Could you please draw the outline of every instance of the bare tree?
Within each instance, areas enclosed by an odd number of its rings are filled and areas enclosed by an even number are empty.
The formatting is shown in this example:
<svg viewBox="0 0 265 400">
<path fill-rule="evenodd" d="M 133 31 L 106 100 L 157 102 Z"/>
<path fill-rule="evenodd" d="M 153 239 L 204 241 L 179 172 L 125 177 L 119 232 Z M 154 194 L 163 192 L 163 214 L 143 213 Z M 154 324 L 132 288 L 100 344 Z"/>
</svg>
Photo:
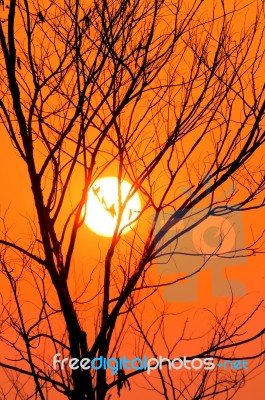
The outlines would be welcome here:
<svg viewBox="0 0 265 400">
<path fill-rule="evenodd" d="M 1 95 L 0 102 L 2 134 L 7 134 L 21 159 L 29 178 L 35 209 L 29 224 L 32 232 L 30 241 L 17 240 L 9 231 L 9 213 L 2 215 L 1 250 L 0 254 L 2 287 L 9 287 L 9 295 L 1 298 L 1 342 L 10 355 L 0 362 L 12 385 L 2 387 L 1 399 L 59 398 L 104 400 L 131 388 L 133 377 L 141 375 L 150 388 L 166 399 L 191 399 L 232 397 L 249 374 L 242 368 L 229 373 L 225 370 L 184 370 L 178 386 L 167 361 L 163 361 L 165 369 L 158 369 L 152 378 L 136 365 L 134 372 L 118 368 L 115 375 L 105 368 L 84 368 L 53 367 L 53 355 L 74 359 L 105 359 L 123 356 L 126 348 L 126 338 L 131 341 L 134 354 L 139 358 L 145 355 L 156 358 L 161 347 L 170 361 L 185 340 L 195 341 L 187 321 L 180 319 L 177 337 L 173 344 L 164 332 L 169 320 L 176 325 L 179 315 L 168 312 L 160 289 L 167 287 L 177 293 L 182 279 L 180 256 L 200 260 L 186 272 L 185 279 L 190 281 L 214 259 L 234 260 L 258 252 L 262 241 L 262 233 L 249 244 L 227 249 L 225 243 L 230 231 L 220 229 L 218 242 L 208 248 L 184 249 L 180 241 L 211 217 L 225 224 L 231 216 L 263 206 L 264 172 L 263 150 L 264 140 L 264 46 L 264 5 L 262 0 L 245 3 L 235 1 L 226 6 L 223 2 L 146 0 L 60 1 L 11 0 L 1 12 L 0 33 L 1 55 Z M 262 342 L 264 329 L 248 334 L 248 325 L 262 308 L 262 302 L 246 316 L 233 315 L 233 298 L 224 313 L 214 315 L 215 320 L 186 359 L 214 357 L 218 360 L 254 359 L 256 369 L 263 359 Z M 89 271 L 81 280 L 76 261 L 80 236 L 83 228 L 89 189 L 99 196 L 96 180 L 107 174 L 118 177 L 118 209 L 99 197 L 105 210 L 117 222 L 112 237 L 102 245 L 102 254 L 90 258 Z M 130 232 L 125 234 L 121 221 L 127 203 L 135 193 L 140 193 L 142 210 L 132 210 L 129 219 Z M 122 199 L 120 187 L 124 179 L 133 185 L 126 199 Z M 253 352 L 250 343 L 259 343 L 261 351 Z M 174 278 L 162 273 L 169 266 Z M 162 264 L 161 275 L 157 274 L 156 264 Z M 230 192 L 224 191 L 229 183 Z"/>
</svg>

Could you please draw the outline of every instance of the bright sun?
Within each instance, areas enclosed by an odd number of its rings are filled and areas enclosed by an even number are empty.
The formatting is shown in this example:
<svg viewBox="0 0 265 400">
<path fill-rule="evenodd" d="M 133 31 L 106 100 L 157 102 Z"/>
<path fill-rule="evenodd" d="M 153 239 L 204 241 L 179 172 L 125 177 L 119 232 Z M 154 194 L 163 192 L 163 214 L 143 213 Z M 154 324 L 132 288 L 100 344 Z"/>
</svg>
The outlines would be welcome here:
<svg viewBox="0 0 265 400">
<path fill-rule="evenodd" d="M 110 237 L 113 235 L 117 222 L 119 208 L 118 193 L 118 179 L 115 177 L 105 177 L 97 180 L 88 192 L 87 209 L 85 220 L 86 225 L 97 234 L 103 236 Z M 138 194 L 136 193 L 129 199 L 125 206 L 123 204 L 130 192 L 131 186 L 128 182 L 123 180 L 120 185 L 121 197 L 121 201 L 124 208 L 119 229 L 120 230 L 125 226 L 127 227 L 123 229 L 122 233 L 129 232 L 135 223 L 134 221 L 141 209 L 141 202 Z"/>
</svg>

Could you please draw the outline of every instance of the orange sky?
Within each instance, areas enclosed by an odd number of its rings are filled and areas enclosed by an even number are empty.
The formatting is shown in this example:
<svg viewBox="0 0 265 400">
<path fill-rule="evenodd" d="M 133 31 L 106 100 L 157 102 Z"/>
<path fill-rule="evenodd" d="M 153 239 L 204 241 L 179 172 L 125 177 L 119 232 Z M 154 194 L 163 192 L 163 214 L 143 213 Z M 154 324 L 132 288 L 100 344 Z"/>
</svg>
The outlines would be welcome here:
<svg viewBox="0 0 265 400">
<path fill-rule="evenodd" d="M 29 185 L 27 181 L 25 168 L 21 160 L 19 160 L 14 150 L 3 137 L 2 142 L 6 144 L 0 148 L 0 167 L 1 195 L 1 214 L 8 207 L 7 221 L 11 228 L 10 233 L 23 242 L 29 233 L 29 228 L 25 216 L 30 217 L 32 210 L 32 200 Z M 245 298 L 239 303 L 238 312 L 243 314 L 252 309 L 264 296 L 265 292 L 264 285 L 265 275 L 264 271 L 265 255 L 259 254 L 254 257 L 248 257 L 246 265 L 227 267 L 224 271 L 228 277 L 238 279 L 245 285 L 247 293 Z M 104 238 L 100 239 L 84 225 L 80 232 L 80 238 L 77 245 L 76 255 L 74 259 L 75 271 L 72 277 L 75 290 L 80 286 L 80 277 L 88 278 L 88 266 L 95 265 L 98 260 L 98 253 L 94 251 L 101 248 L 102 256 L 110 239 Z M 167 305 L 172 312 L 180 312 L 191 309 L 187 315 L 191 318 L 196 311 L 205 308 L 214 310 L 217 305 L 218 309 L 229 302 L 229 298 L 212 298 L 212 275 L 211 269 L 202 272 L 198 278 L 198 301 L 189 303 L 168 303 Z M 235 398 L 239 400 L 248 399 L 250 395 L 257 399 L 262 399 L 261 395 L 264 385 L 263 373 L 261 368 L 259 375 L 253 374 L 253 378 L 248 381 Z M 247 243 L 251 243 L 252 231 L 259 232 L 263 226 L 263 210 L 249 212 L 244 214 L 244 231 Z M 145 396 L 145 391 L 140 388 L 136 389 L 137 381 L 134 377 L 132 381 L 132 392 L 126 392 L 127 400 L 134 400 L 136 396 Z M 174 340 L 179 325 L 172 321 L 172 327 L 168 326 L 168 340 Z M 254 333 L 264 327 L 261 316 L 260 320 L 254 319 L 252 326 L 254 331 L 248 333 Z M 255 345 L 250 347 L 255 353 L 260 351 Z M 202 313 L 199 318 L 195 316 L 195 321 L 201 320 Z M 128 353 L 133 353 L 133 349 L 128 349 Z M 6 291 L 2 286 L 2 294 Z M 144 315 L 151 315 L 146 311 Z"/>
<path fill-rule="evenodd" d="M 32 219 L 34 205 L 29 182 L 25 165 L 11 145 L 5 132 L 1 129 L 0 164 L 0 213 L 1 217 L 8 210 L 6 217 L 7 225 L 10 229 L 10 237 L 16 238 L 23 244 L 29 243 L 31 238 L 31 230 L 28 220 Z M 88 281 L 91 275 L 91 268 L 99 267 L 93 278 L 89 295 L 98 290 L 97 281 L 102 275 L 102 263 L 111 239 L 105 238 L 100 238 L 84 225 L 80 230 L 73 260 L 73 269 L 70 276 L 70 287 L 73 294 L 80 294 L 83 289 L 83 282 Z M 170 342 L 176 339 L 175 335 L 179 326 L 183 324 L 185 314 L 191 321 L 191 332 L 198 336 L 204 331 L 203 322 L 209 323 L 209 319 L 201 310 L 205 308 L 212 310 L 218 309 L 220 313 L 228 304 L 230 298 L 214 298 L 212 294 L 212 269 L 207 269 L 198 276 L 198 300 L 188 303 L 177 303 L 169 302 L 165 304 L 172 313 L 181 313 L 188 309 L 187 313 L 178 317 L 178 323 L 170 319 L 167 328 L 167 340 Z M 237 279 L 245 285 L 246 295 L 237 305 L 238 315 L 250 312 L 265 296 L 265 274 L 264 270 L 265 260 L 265 254 L 257 254 L 253 257 L 248 257 L 245 264 L 234 266 L 228 266 L 223 269 L 223 276 L 232 279 Z M 253 210 L 243 214 L 245 242 L 250 245 L 253 233 L 257 238 L 264 226 L 263 218 L 264 210 Z M 264 388 L 264 366 L 257 377 L 253 374 L 253 379 L 248 381 L 235 398 L 237 400 L 247 400 L 251 397 L 256 400 L 262 399 Z M 122 392 L 122 397 L 132 400 L 146 398 L 146 391 L 140 387 L 144 381 L 132 379 L 132 391 Z M 82 179 L 82 171 L 77 169 L 76 180 L 72 185 L 71 197 L 67 198 L 67 207 L 78 198 L 82 185 L 77 181 Z M 253 334 L 263 327 L 264 315 L 260 312 L 260 319 L 254 318 L 249 327 L 249 333 Z M 152 321 L 154 309 L 152 304 L 147 304 L 142 313 L 145 317 L 144 324 L 149 325 Z M 201 342 L 195 340 L 192 346 L 183 344 L 183 351 L 200 348 Z M 90 309 L 87 315 L 83 310 L 84 322 L 84 327 L 89 328 L 90 320 L 85 317 L 94 313 Z M 128 353 L 133 353 L 134 349 L 127 337 L 123 349 L 128 349 Z M 152 279 L 159 279 L 159 272 L 156 265 L 151 274 Z M 163 180 L 163 171 L 158 171 L 160 185 L 158 191 L 162 188 Z M 259 352 L 260 348 L 250 345 L 248 351 Z M 151 217 L 147 215 L 140 228 L 143 233 L 146 221 Z M 1 287 L 2 294 L 5 294 L 6 287 Z M 152 391 L 152 399 L 156 400 L 156 395 Z M 112 165 L 109 169 L 114 171 L 116 167 Z M 161 353 L 164 349 L 163 344 L 161 344 Z M 163 299 L 163 293 L 161 289 L 160 294 Z M 92 307 L 96 307 L 95 302 Z M 157 400 L 162 397 L 157 396 Z"/>
</svg>

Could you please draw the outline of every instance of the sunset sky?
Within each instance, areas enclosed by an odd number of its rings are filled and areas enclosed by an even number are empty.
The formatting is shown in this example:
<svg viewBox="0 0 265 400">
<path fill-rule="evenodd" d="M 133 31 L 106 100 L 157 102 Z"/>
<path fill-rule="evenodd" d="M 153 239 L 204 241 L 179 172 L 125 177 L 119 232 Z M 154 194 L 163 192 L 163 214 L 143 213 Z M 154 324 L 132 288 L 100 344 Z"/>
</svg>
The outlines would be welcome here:
<svg viewBox="0 0 265 400">
<path fill-rule="evenodd" d="M 108 357 L 147 355 L 154 358 L 154 351 L 164 357 L 196 356 L 210 347 L 216 327 L 224 326 L 235 335 L 230 341 L 245 340 L 264 329 L 264 304 L 240 331 L 236 330 L 263 300 L 265 293 L 265 280 L 264 208 L 258 208 L 264 198 L 263 189 L 242 207 L 254 206 L 249 211 L 235 210 L 264 178 L 264 144 L 258 148 L 254 155 L 211 193 L 211 189 L 240 154 L 248 140 L 264 95 L 264 41 L 260 22 L 254 42 L 249 32 L 257 10 L 246 1 L 237 3 L 238 10 L 229 23 L 234 7 L 225 3 L 228 24 L 222 26 L 222 17 L 203 25 L 210 14 L 222 15 L 222 4 L 207 2 L 192 16 L 189 29 L 183 28 L 183 41 L 178 39 L 168 60 L 165 55 L 175 21 L 172 12 L 177 6 L 174 1 L 162 9 L 149 51 L 145 53 L 151 12 L 134 28 L 129 41 L 123 33 L 108 54 L 100 40 L 98 17 L 91 15 L 96 21 L 88 35 L 82 31 L 82 41 L 71 44 L 71 7 L 64 14 L 56 4 L 34 2 L 30 15 L 34 25 L 32 64 L 28 52 L 25 30 L 19 11 L 15 20 L 16 76 L 28 129 L 32 132 L 32 145 L 37 177 L 41 170 L 40 186 L 44 203 L 50 206 L 49 228 L 53 223 L 54 232 L 50 236 L 52 258 L 60 276 L 62 265 L 66 265 L 75 231 L 77 235 L 74 244 L 67 283 L 78 319 L 87 335 L 88 348 L 92 348 L 101 325 L 101 312 L 106 294 L 103 290 L 108 262 L 111 266 L 107 318 L 111 315 L 127 283 L 141 264 L 145 254 L 151 255 L 138 283 L 127 300 L 113 332 Z M 14 143 L 24 148 L 27 139 L 21 133 L 9 90 L 3 52 L 0 56 L 0 99 L 5 105 L 14 128 L 13 146 L 6 129 L 6 116 L 2 113 L 0 123 L 0 240 L 11 242 L 45 260 L 45 250 L 33 197 L 29 171 Z M 0 276 L 1 314 L 0 335 L 23 344 L 15 323 L 8 326 L 6 318 L 21 310 L 31 334 L 49 332 L 50 325 L 40 318 L 43 300 L 47 309 L 52 310 L 49 321 L 56 339 L 68 344 L 66 325 L 59 307 L 58 294 L 46 269 L 31 262 L 16 250 L 6 249 L 3 243 L 0 247 L 0 256 L 8 260 L 8 268 Z M 161 393 L 151 390 L 160 386 L 159 374 L 136 376 L 130 379 L 131 389 L 123 388 L 120 397 L 128 400 L 161 399 Z M 245 384 L 233 398 L 237 400 L 263 399 L 265 367 L 256 360 L 250 360 Z M 248 358 L 263 351 L 262 339 L 258 339 L 231 353 L 231 357 Z M 40 341 L 38 348 L 46 368 L 51 367 L 55 346 L 53 341 Z M 177 371 L 171 375 L 181 388 L 187 382 L 196 385 L 196 375 Z M 188 210 L 191 204 L 193 211 L 168 230 L 168 221 L 177 210 Z M 3 364 L 17 357 L 14 347 L 9 359 L 8 340 L 2 340 L 0 346 Z M 228 206 L 236 212 L 204 218 L 213 205 L 220 207 Z M 164 226 L 166 234 L 157 243 L 163 249 L 156 258 L 150 244 Z M 13 278 L 18 283 L 20 306 L 14 301 L 10 284 Z M 140 71 L 142 75 L 126 104 L 132 77 Z M 180 7 L 179 16 L 185 26 L 185 14 L 193 2 L 189 1 Z M 86 89 L 80 114 L 71 127 L 71 121 L 79 107 L 83 85 Z M 75 50 L 81 54 L 78 66 L 68 62 Z M 205 267 L 188 281 L 183 279 L 188 274 L 193 274 L 205 261 Z M 1 367 L 0 378 L 9 388 L 8 377 Z M 187 233 L 168 244 L 167 240 L 186 229 Z M 218 251 L 214 250 L 218 234 L 223 241 Z M 40 90 L 37 81 L 43 82 L 51 74 L 50 80 Z M 119 206 L 129 195 L 128 203 L 119 214 Z M 45 14 L 45 21 L 37 21 L 39 9 Z M 250 38 L 244 42 L 242 33 L 245 26 Z M 209 67 L 217 54 L 220 59 L 215 67 Z M 264 130 L 264 113 L 257 136 Z M 117 55 L 126 59 L 130 67 L 126 68 Z M 1 34 L 6 36 L 7 30 L 3 19 Z M 61 84 L 56 73 L 51 73 L 59 65 Z M 201 223 L 189 231 L 189 226 L 201 219 Z M 157 216 L 157 225 L 151 236 L 152 224 Z M 35 107 L 31 114 L 30 105 L 36 95 Z M 99 178 L 112 178 L 105 186 Z M 130 183 L 125 189 L 116 179 Z M 86 86 L 86 77 L 90 72 L 92 81 Z M 128 227 L 120 237 L 119 232 L 127 222 Z M 167 283 L 178 279 L 179 283 L 166 287 Z M 29 380 L 23 390 L 34 387 Z M 144 61 L 148 64 L 143 71 L 139 63 Z M 111 399 L 119 399 L 114 388 Z M 246 57 L 241 56 L 249 45 L 250 49 Z M 144 13 L 142 4 L 135 15 Z M 157 291 L 152 289 L 155 284 L 161 284 Z M 84 210 L 89 210 L 84 224 Z M 13 277 L 8 284 L 8 270 Z M 79 25 L 88 23 L 83 17 Z M 66 135 L 61 147 L 57 144 Z M 219 257 L 228 251 L 228 258 Z M 121 49 L 119 40 L 127 45 Z M 115 230 L 120 217 L 121 226 Z M 236 45 L 242 39 L 242 48 Z M 108 374 L 108 383 L 114 378 Z M 65 399 L 57 393 L 56 399 Z M 108 197 L 113 190 L 117 195 Z M 235 80 L 229 81 L 234 72 Z"/>
</svg>

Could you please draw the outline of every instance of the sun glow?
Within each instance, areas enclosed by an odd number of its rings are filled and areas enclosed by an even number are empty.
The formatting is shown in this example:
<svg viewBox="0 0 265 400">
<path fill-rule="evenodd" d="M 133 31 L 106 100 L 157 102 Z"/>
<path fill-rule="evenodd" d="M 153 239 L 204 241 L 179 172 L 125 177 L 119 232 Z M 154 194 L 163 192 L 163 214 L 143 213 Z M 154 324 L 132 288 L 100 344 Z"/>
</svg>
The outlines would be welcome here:
<svg viewBox="0 0 265 400">
<path fill-rule="evenodd" d="M 117 225 L 119 210 L 123 210 L 121 221 L 119 225 L 119 231 L 122 230 L 122 234 L 129 232 L 136 222 L 135 220 L 139 214 L 141 209 L 141 204 L 139 196 L 137 193 L 133 194 L 127 202 L 127 197 L 131 189 L 131 184 L 124 180 L 119 184 L 117 177 L 105 177 L 97 180 L 88 192 L 87 209 L 85 219 L 86 225 L 95 233 L 102 236 L 111 237 L 113 234 Z M 119 187 L 120 185 L 121 204 L 119 204 Z"/>
</svg>

